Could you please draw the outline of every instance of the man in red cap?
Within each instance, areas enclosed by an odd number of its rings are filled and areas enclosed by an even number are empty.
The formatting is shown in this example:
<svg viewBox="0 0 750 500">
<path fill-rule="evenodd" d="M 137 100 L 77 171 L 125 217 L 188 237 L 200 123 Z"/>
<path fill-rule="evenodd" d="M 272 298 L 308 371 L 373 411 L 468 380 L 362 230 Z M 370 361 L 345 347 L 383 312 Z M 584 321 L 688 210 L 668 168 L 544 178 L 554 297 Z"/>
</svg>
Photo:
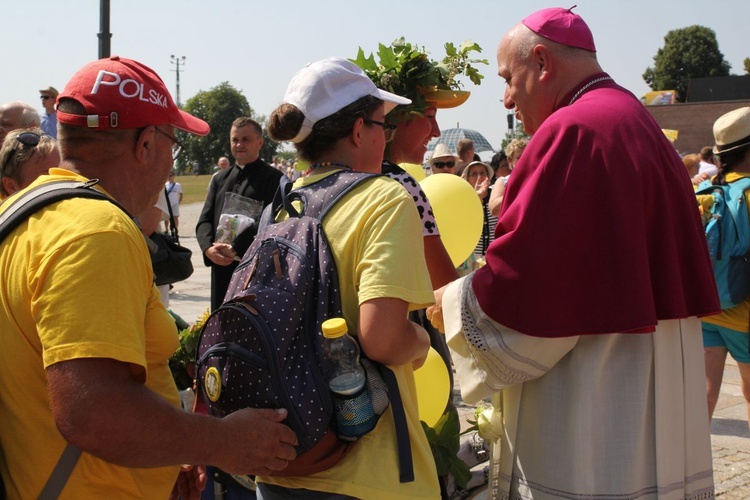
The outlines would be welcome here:
<svg viewBox="0 0 750 500">
<path fill-rule="evenodd" d="M 532 14 L 507 33 L 498 46 L 498 73 L 506 82 L 504 103 L 521 120 L 531 139 L 508 182 L 493 243 L 486 254 L 487 266 L 435 293 L 439 306 L 428 312 L 433 321 L 444 326 L 465 401 L 474 402 L 489 397 L 502 409 L 502 439 L 493 447 L 493 496 L 504 498 L 712 498 L 714 491 L 699 317 L 719 309 L 704 237 L 692 189 L 683 164 L 660 128 L 631 93 L 616 84 L 599 66 L 590 29 L 571 9 L 553 8 Z"/>
<path fill-rule="evenodd" d="M 167 362 L 178 345 L 175 324 L 159 300 L 145 240 L 131 216 L 152 207 L 182 146 L 175 137 L 175 128 L 197 135 L 207 135 L 210 126 L 176 107 L 163 82 L 151 69 L 133 60 L 113 57 L 88 64 L 75 74 L 58 98 L 59 141 L 62 164 L 30 186 L 64 180 L 89 181 L 123 207 L 99 200 L 77 198 L 61 201 L 39 211 L 14 230 L 0 246 L 0 267 L 4 270 L 0 290 L 0 330 L 4 333 L 0 365 L 0 443 L 4 460 L 0 468 L 8 495 L 14 498 L 58 497 L 77 498 L 166 498 L 175 484 L 181 464 L 215 464 L 232 473 L 266 474 L 283 468 L 294 455 L 295 434 L 282 423 L 286 411 L 244 410 L 220 419 L 183 411 Z M 180 475 L 184 495 L 196 494 L 206 480 L 197 467 Z M 13 206 L 13 196 L 1 208 Z"/>
</svg>

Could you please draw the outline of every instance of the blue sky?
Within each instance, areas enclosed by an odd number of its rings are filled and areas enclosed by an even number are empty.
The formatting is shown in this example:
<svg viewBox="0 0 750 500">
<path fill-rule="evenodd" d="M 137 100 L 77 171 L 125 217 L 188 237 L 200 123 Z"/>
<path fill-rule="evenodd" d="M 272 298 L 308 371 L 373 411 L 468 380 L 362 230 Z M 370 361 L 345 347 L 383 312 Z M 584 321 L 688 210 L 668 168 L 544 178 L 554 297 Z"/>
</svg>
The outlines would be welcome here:
<svg viewBox="0 0 750 500">
<path fill-rule="evenodd" d="M 486 76 L 479 88 L 465 82 L 472 95 L 462 107 L 438 112 L 441 129 L 459 126 L 475 129 L 484 134 L 497 149 L 507 131 L 506 111 L 502 106 L 503 82 L 496 76 L 495 49 L 502 35 L 522 18 L 540 8 L 556 6 L 570 7 L 572 2 L 485 0 L 452 1 L 440 0 L 318 0 L 255 1 L 251 0 L 111 0 L 112 53 L 136 59 L 156 69 L 175 96 L 175 67 L 170 61 L 170 54 L 187 57 L 179 78 L 182 101 L 225 80 L 244 93 L 254 111 L 267 116 L 280 102 L 291 76 L 307 63 L 330 56 L 355 57 L 359 45 L 367 52 L 375 51 L 379 42 L 387 44 L 398 37 L 427 48 L 436 59 L 444 56 L 444 42 L 460 43 L 468 38 L 480 44 L 490 64 L 480 70 Z M 651 89 L 641 80 L 668 31 L 698 24 L 715 30 L 720 48 L 735 74 L 743 74 L 742 60 L 750 55 L 749 31 L 750 3 L 745 0 L 686 1 L 660 0 L 577 0 L 577 11 L 591 27 L 602 65 L 618 82 L 639 96 Z M 0 102 L 22 99 L 40 108 L 38 90 L 52 84 L 60 91 L 77 69 L 98 56 L 99 0 L 3 0 L 0 39 L 3 48 Z"/>
</svg>

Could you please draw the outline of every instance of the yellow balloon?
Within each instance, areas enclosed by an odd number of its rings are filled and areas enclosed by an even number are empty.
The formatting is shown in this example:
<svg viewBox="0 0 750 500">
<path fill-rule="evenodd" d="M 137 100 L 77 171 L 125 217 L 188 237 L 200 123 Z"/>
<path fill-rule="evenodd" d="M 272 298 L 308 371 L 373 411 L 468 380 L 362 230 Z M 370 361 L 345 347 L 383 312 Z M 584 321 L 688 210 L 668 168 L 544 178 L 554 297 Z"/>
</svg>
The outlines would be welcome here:
<svg viewBox="0 0 750 500">
<path fill-rule="evenodd" d="M 447 365 L 436 350 L 430 347 L 425 363 L 418 369 L 414 373 L 417 392 L 418 407 L 420 419 L 431 427 L 435 425 L 444 412 L 450 396 L 450 382 Z"/>
<path fill-rule="evenodd" d="M 483 223 L 483 212 L 481 202 L 473 187 L 465 180 L 458 176 L 446 173 L 430 175 L 420 182 L 421 187 L 429 199 L 443 243 L 453 263 L 457 267 L 461 264 L 470 256 L 477 244 L 481 235 Z"/>
<path fill-rule="evenodd" d="M 425 172 L 422 166 L 418 164 L 408 163 L 402 163 L 398 165 L 412 176 L 418 183 L 426 177 Z"/>
</svg>

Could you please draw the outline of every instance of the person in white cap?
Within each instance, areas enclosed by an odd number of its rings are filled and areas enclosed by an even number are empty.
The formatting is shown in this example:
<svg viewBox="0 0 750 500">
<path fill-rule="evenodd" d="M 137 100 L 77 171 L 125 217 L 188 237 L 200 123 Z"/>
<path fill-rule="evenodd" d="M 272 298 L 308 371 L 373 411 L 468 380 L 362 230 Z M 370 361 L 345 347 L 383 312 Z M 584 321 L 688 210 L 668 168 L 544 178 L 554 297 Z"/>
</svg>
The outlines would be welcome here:
<svg viewBox="0 0 750 500">
<path fill-rule="evenodd" d="M 508 183 L 492 244 L 486 253 L 486 265 L 438 291 L 429 318 L 444 329 L 465 403 L 492 398 L 499 439 L 491 447 L 490 498 L 621 498 L 698 499 L 714 497 L 710 438 L 699 317 L 719 311 L 711 264 L 693 190 L 678 154 L 639 100 L 601 70 L 591 30 L 572 9 L 547 8 L 527 16 L 501 39 L 497 51 L 498 75 L 505 81 L 504 106 L 514 110 L 531 138 Z"/>
<path fill-rule="evenodd" d="M 26 189 L 53 181 L 85 181 L 114 199 L 122 208 L 103 200 L 70 198 L 45 207 L 19 225 L 0 245 L 0 330 L 4 339 L 0 359 L 0 446 L 3 452 L 2 477 L 9 498 L 168 498 L 179 475 L 183 498 L 195 497 L 206 480 L 199 467 L 181 472 L 180 464 L 214 464 L 232 473 L 263 473 L 284 469 L 295 455 L 296 436 L 283 422 L 287 411 L 245 409 L 221 420 L 184 411 L 167 362 L 179 344 L 174 320 L 160 302 L 146 242 L 131 214 L 140 214 L 153 205 L 182 146 L 174 136 L 176 128 L 205 137 L 210 126 L 176 107 L 163 81 L 151 69 L 138 62 L 115 56 L 86 64 L 68 83 L 58 99 L 59 141 L 62 163 Z M 10 207 L 24 189 L 0 205 L 0 214 Z"/>
<path fill-rule="evenodd" d="M 302 498 L 436 498 L 441 494 L 429 444 L 420 424 L 412 371 L 424 361 L 429 347 L 429 337 L 423 328 L 407 319 L 408 310 L 425 306 L 432 301 L 430 280 L 423 253 L 412 250 L 421 247 L 420 221 L 411 198 L 399 184 L 384 177 L 377 176 L 360 184 L 339 200 L 323 220 L 322 225 L 337 264 L 343 314 L 351 334 L 357 338 L 364 354 L 370 359 L 388 365 L 396 375 L 405 409 L 414 470 L 412 482 L 400 482 L 395 429 L 390 409 L 382 416 L 373 430 L 362 438 L 336 465 L 324 471 L 301 477 L 259 477 L 259 495 L 266 499 L 289 498 L 293 493 Z M 289 85 L 282 104 L 270 115 L 268 130 L 276 141 L 292 140 L 301 158 L 310 163 L 310 174 L 298 180 L 295 186 L 313 186 L 348 169 L 379 174 L 385 145 L 386 113 L 398 104 L 409 104 L 409 100 L 378 89 L 358 67 L 345 59 L 330 58 L 310 64 L 295 75 Z"/>
</svg>

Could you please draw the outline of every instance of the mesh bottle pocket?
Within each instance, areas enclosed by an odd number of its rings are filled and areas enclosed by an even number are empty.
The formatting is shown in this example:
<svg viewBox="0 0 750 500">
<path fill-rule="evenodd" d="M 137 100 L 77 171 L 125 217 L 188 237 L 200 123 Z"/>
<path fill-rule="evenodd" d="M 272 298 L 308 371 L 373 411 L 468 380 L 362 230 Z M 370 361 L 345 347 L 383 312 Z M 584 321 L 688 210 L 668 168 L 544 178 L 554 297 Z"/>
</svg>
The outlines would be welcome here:
<svg viewBox="0 0 750 500">
<path fill-rule="evenodd" d="M 375 426 L 378 420 L 379 416 L 374 413 L 369 391 L 366 384 L 360 391 L 350 396 L 343 396 L 339 394 L 333 393 L 333 397 L 336 431 L 337 436 L 341 439 L 347 441 L 355 441 L 372 430 Z"/>
</svg>

